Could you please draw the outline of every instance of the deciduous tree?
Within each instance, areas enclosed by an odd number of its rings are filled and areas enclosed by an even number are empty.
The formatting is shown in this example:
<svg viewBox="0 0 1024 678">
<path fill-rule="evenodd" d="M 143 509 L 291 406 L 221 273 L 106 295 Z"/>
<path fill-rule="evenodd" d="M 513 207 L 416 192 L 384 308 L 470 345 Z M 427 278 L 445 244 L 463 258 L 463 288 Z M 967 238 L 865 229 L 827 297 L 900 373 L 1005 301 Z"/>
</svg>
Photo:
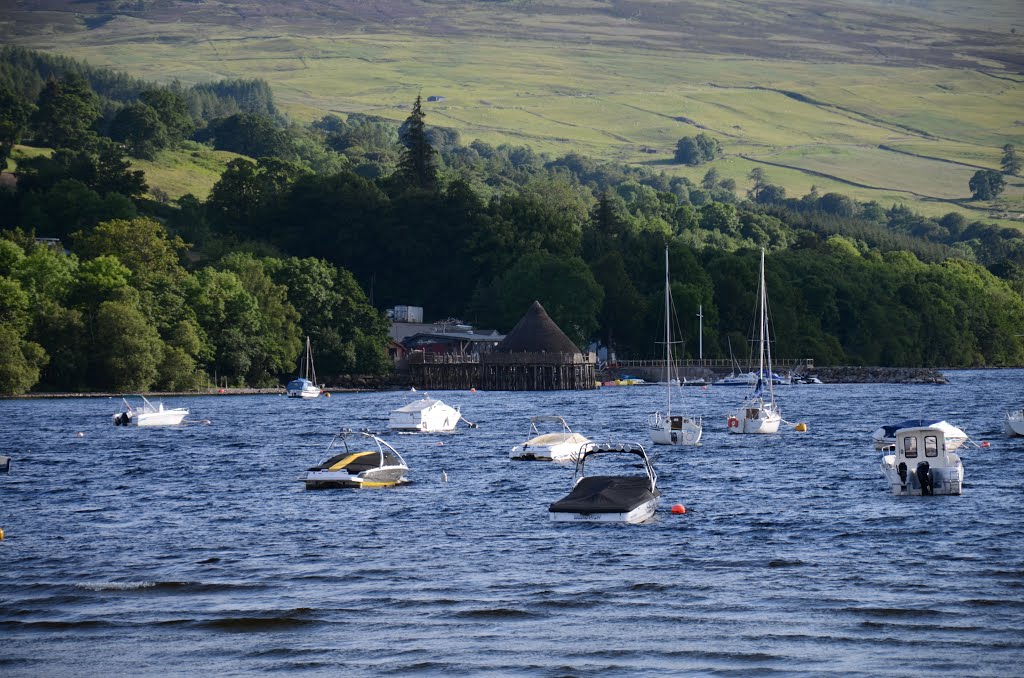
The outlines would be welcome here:
<svg viewBox="0 0 1024 678">
<path fill-rule="evenodd" d="M 969 186 L 974 200 L 992 200 L 999 196 L 1005 188 L 1005 181 L 1002 174 L 995 170 L 978 170 L 970 179 Z"/>
</svg>

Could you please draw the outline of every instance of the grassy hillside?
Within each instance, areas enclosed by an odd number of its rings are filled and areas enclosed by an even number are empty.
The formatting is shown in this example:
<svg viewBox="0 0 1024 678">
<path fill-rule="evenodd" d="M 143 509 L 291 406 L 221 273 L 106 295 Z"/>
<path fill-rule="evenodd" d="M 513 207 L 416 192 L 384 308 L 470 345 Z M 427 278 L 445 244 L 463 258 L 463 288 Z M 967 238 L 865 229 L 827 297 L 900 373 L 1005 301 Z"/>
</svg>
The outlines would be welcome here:
<svg viewBox="0 0 1024 678">
<path fill-rule="evenodd" d="M 144 170 L 151 191 L 158 189 L 166 193 L 169 198 L 176 199 L 187 193 L 191 193 L 204 201 L 229 161 L 240 156 L 236 154 L 223 151 L 214 151 L 200 144 L 190 143 L 181 149 L 161 151 L 153 161 L 132 159 L 133 168 Z"/>
<path fill-rule="evenodd" d="M 997 168 L 1002 144 L 1024 146 L 1024 12 L 1016 0 L 992 0 L 982 13 L 951 0 L 809 2 L 559 0 L 554 3 L 441 1 L 430 2 L 330 0 L 268 3 L 251 0 L 211 0 L 201 3 L 148 3 L 140 11 L 109 10 L 109 3 L 53 0 L 0 11 L 0 35 L 21 45 L 58 52 L 153 79 L 192 82 L 228 77 L 261 77 L 269 80 L 282 107 L 296 117 L 309 120 L 326 112 L 368 112 L 401 121 L 416 94 L 445 96 L 445 101 L 426 105 L 427 123 L 459 128 L 465 140 L 525 144 L 553 155 L 573 151 L 600 158 L 652 165 L 671 173 L 699 178 L 709 167 L 684 168 L 670 162 L 677 139 L 703 130 L 722 140 L 727 155 L 714 166 L 744 187 L 748 170 L 759 165 L 792 195 L 803 195 L 811 185 L 889 204 L 899 201 L 929 215 L 958 210 L 973 218 L 1024 214 L 1024 185 L 1014 180 L 997 205 L 970 203 L 967 181 L 978 168 Z"/>
</svg>

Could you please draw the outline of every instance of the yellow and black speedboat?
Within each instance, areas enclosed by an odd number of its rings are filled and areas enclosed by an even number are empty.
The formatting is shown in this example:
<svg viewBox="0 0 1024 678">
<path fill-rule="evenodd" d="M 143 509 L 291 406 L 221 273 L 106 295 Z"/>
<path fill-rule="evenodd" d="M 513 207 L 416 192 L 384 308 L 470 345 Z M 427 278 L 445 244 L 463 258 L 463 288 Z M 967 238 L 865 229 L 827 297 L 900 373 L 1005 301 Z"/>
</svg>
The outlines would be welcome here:
<svg viewBox="0 0 1024 678">
<path fill-rule="evenodd" d="M 401 455 L 389 444 L 370 433 L 347 430 L 338 433 L 332 440 L 327 449 L 327 455 L 322 461 L 299 476 L 298 480 L 304 482 L 306 489 L 372 487 L 388 487 L 407 483 L 406 473 L 409 469 Z"/>
</svg>

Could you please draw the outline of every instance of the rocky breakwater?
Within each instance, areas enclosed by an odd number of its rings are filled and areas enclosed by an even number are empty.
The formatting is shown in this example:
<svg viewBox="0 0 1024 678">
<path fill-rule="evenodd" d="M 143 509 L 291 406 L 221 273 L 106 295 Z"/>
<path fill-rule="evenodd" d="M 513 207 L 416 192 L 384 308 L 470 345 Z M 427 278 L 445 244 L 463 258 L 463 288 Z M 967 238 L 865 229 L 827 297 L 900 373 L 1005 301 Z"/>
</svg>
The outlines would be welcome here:
<svg viewBox="0 0 1024 678">
<path fill-rule="evenodd" d="M 947 384 L 948 380 L 940 371 L 930 368 L 876 367 L 864 367 L 849 366 L 845 367 L 817 367 L 816 374 L 825 383 L 886 383 L 909 384 Z"/>
</svg>

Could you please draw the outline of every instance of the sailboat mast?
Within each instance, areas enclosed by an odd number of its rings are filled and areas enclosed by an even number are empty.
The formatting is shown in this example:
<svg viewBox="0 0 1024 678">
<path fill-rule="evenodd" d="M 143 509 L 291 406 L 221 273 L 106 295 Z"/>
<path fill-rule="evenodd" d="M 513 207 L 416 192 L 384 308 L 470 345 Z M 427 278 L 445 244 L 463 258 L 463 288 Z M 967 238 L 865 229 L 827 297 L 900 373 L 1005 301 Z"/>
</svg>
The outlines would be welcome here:
<svg viewBox="0 0 1024 678">
<path fill-rule="evenodd" d="M 304 366 L 304 370 L 303 377 L 309 380 L 310 372 L 310 340 L 308 335 L 306 339 L 305 355 Z"/>
<path fill-rule="evenodd" d="M 665 248 L 665 288 L 664 295 L 665 327 L 665 345 L 666 349 L 665 356 L 666 363 L 665 368 L 665 379 L 667 386 L 666 392 L 667 396 L 666 414 L 671 414 L 671 395 L 672 391 L 671 378 L 671 356 L 670 327 L 671 323 L 670 312 L 670 289 L 669 266 L 669 259 L 668 244 Z"/>
<path fill-rule="evenodd" d="M 762 318 L 762 359 L 766 356 L 767 360 L 768 374 L 768 386 L 771 402 L 774 403 L 774 382 L 772 369 L 770 340 L 768 324 L 768 314 L 766 292 L 765 259 L 764 249 L 762 247 L 761 256 L 761 296 Z M 762 367 L 762 378 L 764 373 Z"/>
<path fill-rule="evenodd" d="M 312 355 L 311 342 L 307 335 L 307 350 L 308 354 L 309 366 L 311 376 L 310 379 L 314 384 L 318 386 L 315 371 L 315 367 L 313 361 Z"/>
<path fill-rule="evenodd" d="M 760 307 L 759 338 L 759 377 L 763 379 L 764 373 L 765 343 L 765 325 L 766 321 L 765 286 L 764 263 L 765 255 L 763 247 L 761 251 L 760 274 L 760 281 L 759 285 L 760 297 L 759 301 Z"/>
</svg>

